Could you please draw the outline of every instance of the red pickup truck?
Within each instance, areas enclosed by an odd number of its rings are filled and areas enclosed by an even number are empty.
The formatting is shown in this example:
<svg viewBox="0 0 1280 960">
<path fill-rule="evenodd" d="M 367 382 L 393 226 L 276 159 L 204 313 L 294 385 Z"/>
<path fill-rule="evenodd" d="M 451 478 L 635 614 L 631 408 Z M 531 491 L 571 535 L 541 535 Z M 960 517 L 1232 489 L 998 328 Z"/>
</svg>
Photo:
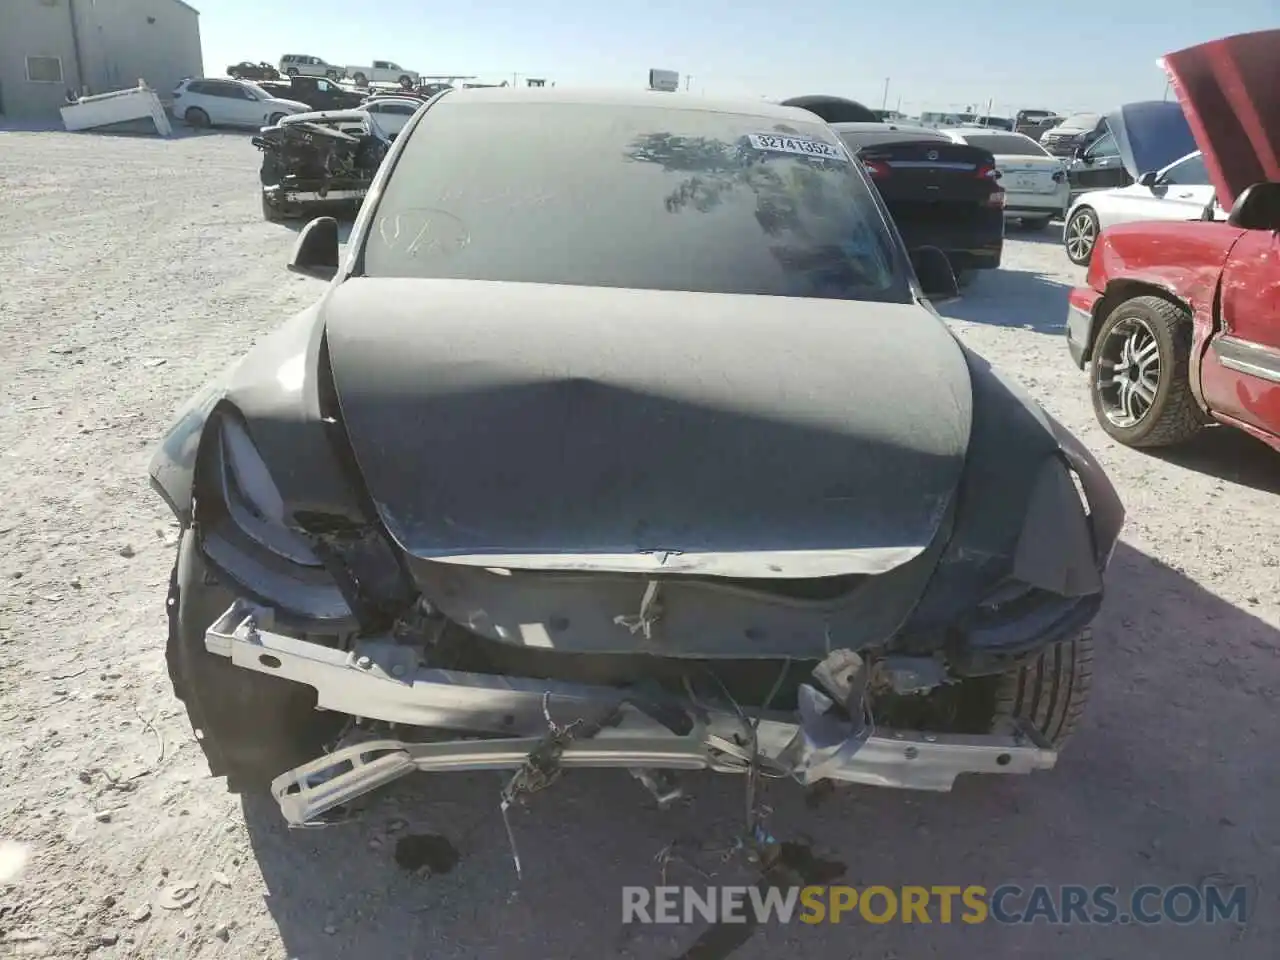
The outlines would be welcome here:
<svg viewBox="0 0 1280 960">
<path fill-rule="evenodd" d="M 1101 426 L 1116 440 L 1133 447 L 1166 446 L 1184 441 L 1214 421 L 1242 429 L 1280 451 L 1280 85 L 1275 82 L 1275 64 L 1280 61 L 1280 29 L 1228 37 L 1167 55 L 1164 64 L 1206 162 L 1220 208 L 1230 211 L 1227 221 L 1131 222 L 1106 229 L 1097 242 L 1085 284 L 1070 293 L 1067 328 L 1068 347 L 1076 364 L 1089 372 L 1092 403 Z"/>
</svg>

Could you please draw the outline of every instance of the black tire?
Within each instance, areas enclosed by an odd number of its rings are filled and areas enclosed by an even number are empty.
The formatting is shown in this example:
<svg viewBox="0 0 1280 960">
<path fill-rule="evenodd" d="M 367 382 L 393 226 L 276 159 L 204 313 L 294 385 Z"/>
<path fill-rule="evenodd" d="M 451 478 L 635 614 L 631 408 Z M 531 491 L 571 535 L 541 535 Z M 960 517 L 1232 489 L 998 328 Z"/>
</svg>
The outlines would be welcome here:
<svg viewBox="0 0 1280 960">
<path fill-rule="evenodd" d="M 187 109 L 184 114 L 184 120 L 188 126 L 198 129 L 208 129 L 211 125 L 211 121 L 207 113 L 199 108 L 193 107 Z"/>
<path fill-rule="evenodd" d="M 1064 246 L 1069 260 L 1079 266 L 1089 266 L 1100 230 L 1100 226 L 1096 213 L 1088 206 L 1078 208 L 1064 225 Z"/>
<path fill-rule="evenodd" d="M 326 78 L 336 82 L 338 79 L 338 73 L 334 70 L 327 70 L 325 74 Z"/>
<path fill-rule="evenodd" d="M 366 75 L 361 72 L 357 72 L 352 78 L 353 82 L 356 86 L 365 86 L 367 81 Z"/>
<path fill-rule="evenodd" d="M 299 70 L 295 67 L 289 67 L 285 69 L 285 74 L 290 77 L 294 77 L 299 75 Z"/>
<path fill-rule="evenodd" d="M 1205 422 L 1190 385 L 1189 366 L 1193 331 L 1191 314 L 1185 307 L 1156 296 L 1140 296 L 1123 302 L 1114 307 L 1102 323 L 1092 348 L 1090 366 L 1090 394 L 1096 417 L 1106 433 L 1124 445 L 1139 448 L 1163 447 L 1185 442 L 1201 430 Z M 1132 353 L 1133 344 L 1154 344 L 1156 366 L 1153 390 L 1142 373 L 1142 363 L 1126 360 L 1126 348 Z M 1140 396 L 1136 405 L 1146 408 L 1134 418 L 1133 383 L 1148 383 L 1149 401 Z M 1115 373 L 1119 364 L 1125 364 L 1124 371 L 1137 370 L 1122 380 Z M 1126 390 L 1130 395 L 1130 403 L 1125 402 Z"/>
<path fill-rule="evenodd" d="M 1026 230 L 1031 231 L 1040 231 L 1046 229 L 1052 221 L 1052 217 L 1023 217 L 1021 220 L 1022 227 Z"/>
<path fill-rule="evenodd" d="M 207 567 L 196 546 L 194 531 L 188 529 L 183 535 L 172 577 L 168 602 L 169 634 L 166 659 L 175 694 L 184 704 L 213 776 L 225 776 L 230 793 L 265 792 L 274 777 L 321 755 L 346 722 L 341 715 L 315 711 L 315 691 L 309 687 L 234 666 L 229 659 L 209 653 L 204 644 L 204 630 L 232 604 L 234 596 Z"/>
<path fill-rule="evenodd" d="M 1015 719 L 1028 723 L 1056 749 L 1061 749 L 1077 728 L 1091 690 L 1093 649 L 1091 632 L 1087 629 L 1076 638 L 1051 645 L 1035 659 L 1024 664 L 1018 669 L 1002 675 L 997 679 L 992 729 L 999 730 L 1008 720 Z"/>
<path fill-rule="evenodd" d="M 408 90 L 412 85 L 412 79 L 407 75 L 401 75 L 398 80 L 401 87 Z"/>
<path fill-rule="evenodd" d="M 284 113 L 278 112 L 270 115 L 268 119 L 268 126 L 274 126 L 280 123 L 280 121 L 287 115 Z"/>
</svg>

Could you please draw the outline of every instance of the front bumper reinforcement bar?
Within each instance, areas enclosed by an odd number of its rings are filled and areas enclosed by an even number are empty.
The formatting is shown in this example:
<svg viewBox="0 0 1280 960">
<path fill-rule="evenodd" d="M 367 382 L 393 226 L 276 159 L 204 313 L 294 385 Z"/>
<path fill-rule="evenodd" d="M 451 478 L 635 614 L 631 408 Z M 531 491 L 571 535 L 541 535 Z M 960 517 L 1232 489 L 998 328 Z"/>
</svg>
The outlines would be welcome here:
<svg viewBox="0 0 1280 960">
<path fill-rule="evenodd" d="M 311 686 L 317 691 L 317 708 L 406 726 L 456 730 L 488 738 L 417 742 L 393 739 L 371 740 L 343 747 L 277 777 L 271 788 L 288 823 L 297 826 L 311 825 L 324 813 L 415 771 L 513 770 L 521 766 L 546 735 L 550 709 L 560 724 L 616 703 L 627 692 L 611 687 L 443 670 L 421 665 L 421 649 L 388 639 L 363 639 L 348 652 L 272 631 L 271 611 L 239 600 L 206 631 L 206 648 L 241 667 Z M 961 773 L 1025 774 L 1054 767 L 1057 753 L 1027 728 L 1011 729 L 1007 734 L 955 735 L 880 728 L 842 744 L 818 743 L 793 712 L 766 711 L 760 714 L 754 755 L 742 718 L 736 710 L 684 703 L 692 728 L 678 734 L 630 700 L 619 707 L 616 722 L 590 738 L 568 743 L 559 761 L 563 767 L 698 770 L 743 773 L 755 762 L 763 771 L 809 783 L 824 779 L 879 786 L 948 792 Z"/>
</svg>

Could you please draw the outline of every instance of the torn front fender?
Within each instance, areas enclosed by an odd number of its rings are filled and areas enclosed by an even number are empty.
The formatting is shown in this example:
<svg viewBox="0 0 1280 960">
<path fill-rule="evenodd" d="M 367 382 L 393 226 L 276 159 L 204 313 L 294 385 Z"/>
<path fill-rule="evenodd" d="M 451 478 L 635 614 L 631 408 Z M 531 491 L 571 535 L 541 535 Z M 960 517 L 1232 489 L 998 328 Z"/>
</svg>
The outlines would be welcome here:
<svg viewBox="0 0 1280 960">
<path fill-rule="evenodd" d="M 347 477 L 335 455 L 322 399 L 323 326 L 318 303 L 294 316 L 203 388 L 180 412 L 153 456 L 149 470 L 152 484 L 183 524 L 191 523 L 197 458 L 211 414 L 224 403 L 237 410 L 281 494 L 287 513 L 336 513 L 363 522 Z"/>
</svg>

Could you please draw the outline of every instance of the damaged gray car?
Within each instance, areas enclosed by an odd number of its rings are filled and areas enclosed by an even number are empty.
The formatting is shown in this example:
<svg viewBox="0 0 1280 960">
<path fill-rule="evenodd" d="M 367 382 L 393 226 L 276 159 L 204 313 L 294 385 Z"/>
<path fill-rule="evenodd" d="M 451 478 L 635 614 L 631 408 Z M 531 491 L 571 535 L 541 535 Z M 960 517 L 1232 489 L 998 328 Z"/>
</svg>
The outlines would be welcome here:
<svg viewBox="0 0 1280 960">
<path fill-rule="evenodd" d="M 563 90 L 447 91 L 410 121 L 382 163 L 344 249 L 334 219 L 314 219 L 299 235 L 290 270 L 329 281 L 319 300 L 260 343 L 189 402 L 155 453 L 150 478 L 184 527 L 169 591 L 168 670 L 214 773 L 236 791 L 270 790 L 290 825 L 321 824 L 353 810 L 353 801 L 413 771 L 509 770 L 502 808 L 574 767 L 620 767 L 663 801 L 677 795 L 679 771 L 706 770 L 763 777 L 948 791 L 959 774 L 1022 774 L 1050 768 L 1080 718 L 1091 680 L 1091 632 L 1124 513 L 1113 486 L 1080 442 L 950 333 L 928 300 L 957 295 L 945 255 L 926 247 L 909 257 L 869 177 L 823 120 L 802 109 L 654 93 L 595 96 Z"/>
<path fill-rule="evenodd" d="M 262 214 L 268 222 L 279 222 L 325 211 L 355 214 L 394 138 L 365 110 L 341 110 L 289 115 L 273 126 L 265 127 L 250 142 L 262 152 L 260 172 Z"/>
</svg>

